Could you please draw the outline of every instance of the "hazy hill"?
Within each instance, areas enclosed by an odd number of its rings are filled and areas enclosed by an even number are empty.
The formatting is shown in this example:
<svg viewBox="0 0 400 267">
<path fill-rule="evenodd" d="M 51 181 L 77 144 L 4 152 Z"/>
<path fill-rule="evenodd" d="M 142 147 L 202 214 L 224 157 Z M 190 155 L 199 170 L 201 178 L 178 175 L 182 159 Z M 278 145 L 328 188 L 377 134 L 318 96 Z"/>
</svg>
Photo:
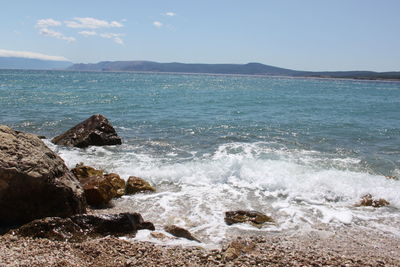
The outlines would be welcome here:
<svg viewBox="0 0 400 267">
<path fill-rule="evenodd" d="M 224 74 L 255 75 L 272 75 L 302 77 L 339 78 L 370 79 L 385 79 L 400 80 L 400 72 L 349 71 L 327 72 L 313 72 L 292 70 L 258 63 L 236 64 L 197 64 L 179 63 L 175 62 L 171 63 L 161 63 L 149 61 L 105 61 L 93 64 L 73 64 L 67 61 L 58 61 L 11 57 L 0 57 L 0 69 L 25 69 L 48 70 L 60 69 L 61 70 L 86 71 L 126 71 L 149 72 L 193 73 Z"/>
<path fill-rule="evenodd" d="M 262 75 L 282 75 L 280 74 L 291 75 L 297 73 L 297 71 L 275 67 L 258 63 L 238 64 L 201 64 L 171 63 L 162 63 L 147 61 L 116 61 L 112 62 L 106 61 L 104 62 L 100 62 L 96 64 L 75 64 L 68 69 L 70 70 L 93 71 L 140 71 L 163 72 L 194 73 L 228 74 L 239 74 Z"/>
<path fill-rule="evenodd" d="M 259 63 L 237 64 L 203 64 L 171 63 L 161 63 L 149 61 L 105 61 L 93 64 L 75 64 L 68 68 L 68 70 L 81 71 L 127 71 L 150 72 L 195 73 L 224 74 L 260 75 L 302 76 L 309 77 L 334 78 L 376 79 L 391 79 L 400 80 L 400 72 L 383 72 L 361 71 L 317 72 L 298 71 L 266 65 Z"/>
<path fill-rule="evenodd" d="M 28 58 L 6 57 L 0 57 L 0 69 L 34 69 L 38 70 L 49 69 L 64 69 L 69 67 L 73 64 L 72 63 L 67 61 L 62 61 L 44 60 Z"/>
<path fill-rule="evenodd" d="M 374 79 L 378 80 L 383 79 L 383 80 L 387 79 L 394 80 L 400 80 L 400 73 L 399 71 L 395 72 L 384 72 L 362 71 L 338 71 L 336 72 L 300 72 L 299 75 L 302 76 L 312 77 L 331 78 L 344 78 L 363 79 L 374 80 Z"/>
</svg>

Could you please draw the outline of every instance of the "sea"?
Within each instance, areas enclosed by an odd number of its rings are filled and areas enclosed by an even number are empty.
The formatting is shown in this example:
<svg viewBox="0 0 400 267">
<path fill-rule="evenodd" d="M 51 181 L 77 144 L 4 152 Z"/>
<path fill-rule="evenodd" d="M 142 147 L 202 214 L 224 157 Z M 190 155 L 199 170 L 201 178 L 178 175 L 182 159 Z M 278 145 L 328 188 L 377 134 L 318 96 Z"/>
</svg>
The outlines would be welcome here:
<svg viewBox="0 0 400 267">
<path fill-rule="evenodd" d="M 189 230 L 206 244 L 220 244 L 226 237 L 249 233 L 260 235 L 314 229 L 322 227 L 358 227 L 371 231 L 376 231 L 400 237 L 400 181 L 386 177 L 400 178 L 400 82 L 305 78 L 191 74 L 111 72 L 95 72 L 0 70 L 0 123 L 18 130 L 46 136 L 45 143 L 62 157 L 70 169 L 80 162 L 110 172 L 118 173 L 124 180 L 131 176 L 139 176 L 154 184 L 157 189 L 157 193 L 126 196 L 112 202 L 115 207 L 141 213 L 145 220 L 152 221 L 160 232 L 165 224 L 175 224 Z M 123 144 L 119 146 L 91 147 L 84 149 L 60 147 L 49 141 L 93 114 L 102 114 L 107 117 L 123 140 Z M 273 217 L 276 223 L 267 224 L 259 229 L 247 224 L 225 225 L 224 212 L 239 209 L 260 211 Z M 390 201 L 390 206 L 379 208 L 355 206 L 365 194 Z M 142 231 L 136 238 L 142 240 L 152 240 L 148 232 Z"/>
</svg>

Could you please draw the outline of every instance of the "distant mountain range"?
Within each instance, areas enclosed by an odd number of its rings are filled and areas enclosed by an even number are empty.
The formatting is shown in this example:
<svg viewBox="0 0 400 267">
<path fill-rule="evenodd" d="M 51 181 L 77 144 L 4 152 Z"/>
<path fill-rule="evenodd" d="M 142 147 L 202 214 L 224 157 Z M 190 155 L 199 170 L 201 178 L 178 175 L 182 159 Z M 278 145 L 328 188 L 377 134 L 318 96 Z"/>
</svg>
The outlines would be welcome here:
<svg viewBox="0 0 400 267">
<path fill-rule="evenodd" d="M 171 63 L 161 63 L 149 61 L 106 61 L 93 64 L 75 64 L 68 68 L 68 70 L 79 71 L 125 71 L 148 72 L 192 73 L 223 74 L 256 75 L 277 75 L 281 76 L 308 77 L 335 78 L 373 79 L 387 79 L 400 80 L 400 71 L 394 72 L 351 71 L 325 72 L 318 72 L 300 71 L 276 67 L 259 63 L 235 64 L 203 64 Z"/>
<path fill-rule="evenodd" d="M 45 60 L 29 58 L 11 57 L 0 57 L 0 69 L 34 69 L 38 70 L 61 69 L 65 69 L 71 66 L 73 63 L 67 61 L 63 61 Z"/>
<path fill-rule="evenodd" d="M 300 71 L 276 67 L 259 63 L 235 64 L 195 64 L 179 63 L 175 62 L 171 63 L 161 63 L 149 61 L 107 61 L 91 64 L 76 64 L 66 61 L 62 61 L 44 60 L 27 58 L 5 57 L 0 57 L 0 69 L 27 69 L 50 70 L 91 71 L 116 71 L 149 72 L 189 73 L 224 74 L 249 75 L 268 75 L 281 76 L 304 77 L 339 78 L 367 79 L 371 80 L 376 79 L 383 79 L 400 80 L 400 71 L 388 72 L 354 71 L 318 72 Z"/>
<path fill-rule="evenodd" d="M 132 71 L 155 72 L 164 72 L 187 73 L 199 73 L 222 74 L 236 74 L 259 75 L 274 75 L 285 74 L 290 75 L 296 73 L 296 71 L 265 65 L 259 63 L 237 64 L 199 64 L 173 63 L 162 63 L 147 61 L 115 61 L 111 62 L 107 61 L 105 62 L 100 62 L 96 64 L 75 64 L 68 69 L 73 70 L 98 71 Z"/>
</svg>

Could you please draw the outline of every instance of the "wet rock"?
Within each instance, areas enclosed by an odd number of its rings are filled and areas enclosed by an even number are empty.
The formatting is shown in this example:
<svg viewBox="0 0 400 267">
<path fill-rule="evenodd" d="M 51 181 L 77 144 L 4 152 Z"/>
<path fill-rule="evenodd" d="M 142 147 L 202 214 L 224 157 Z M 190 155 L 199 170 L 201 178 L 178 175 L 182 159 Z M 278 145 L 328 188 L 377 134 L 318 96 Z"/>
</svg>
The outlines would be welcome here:
<svg viewBox="0 0 400 267">
<path fill-rule="evenodd" d="M 259 212 L 255 211 L 237 210 L 239 211 L 231 211 L 225 212 L 225 221 L 227 225 L 231 225 L 237 223 L 248 223 L 252 225 L 257 227 L 261 227 L 264 223 L 270 222 L 274 222 L 274 221 L 271 217 Z"/>
<path fill-rule="evenodd" d="M 130 176 L 126 184 L 126 194 L 135 194 L 141 192 L 154 192 L 156 191 L 154 187 L 150 185 L 151 184 L 141 178 L 133 176 Z"/>
<path fill-rule="evenodd" d="M 172 235 L 176 237 L 183 238 L 193 241 L 196 241 L 200 243 L 202 242 L 200 241 L 196 238 L 187 230 L 183 228 L 179 227 L 175 225 L 169 225 L 164 227 L 164 230 Z"/>
<path fill-rule="evenodd" d="M 102 176 L 91 176 L 81 181 L 85 196 L 88 204 L 92 206 L 99 207 L 105 206 L 109 203 L 111 199 L 117 196 L 117 192 L 112 185 L 109 180 Z"/>
<path fill-rule="evenodd" d="M 55 144 L 72 147 L 76 147 L 83 148 L 90 146 L 120 145 L 122 143 L 121 139 L 117 134 L 114 128 L 104 116 L 97 114 L 99 115 L 94 115 L 82 122 L 78 124 L 64 133 L 52 139 L 52 142 Z"/>
<path fill-rule="evenodd" d="M 118 236 L 122 235 L 135 233 L 139 230 L 144 229 L 154 231 L 155 229 L 154 225 L 150 222 L 145 222 L 142 217 L 139 213 L 121 213 L 119 214 L 93 215 L 76 215 L 71 217 L 71 220 L 75 223 L 88 234 L 101 235 L 114 235 Z"/>
<path fill-rule="evenodd" d="M 36 135 L 14 131 L 10 127 L 0 125 L 0 226 L 9 225 L 19 225 L 35 219 L 51 216 L 64 217 L 79 213 L 85 212 L 86 208 L 86 203 L 82 188 L 77 180 L 68 169 L 65 165 L 63 160 L 47 147 Z"/>
<path fill-rule="evenodd" d="M 136 213 L 119 213 L 121 214 L 105 215 L 75 215 L 68 218 L 52 217 L 36 220 L 24 225 L 16 230 L 12 231 L 14 234 L 27 237 L 40 238 L 45 238 L 53 240 L 65 241 L 66 240 L 74 242 L 84 241 L 88 238 L 92 238 L 110 235 L 117 236 L 123 236 L 128 235 L 134 237 L 138 230 L 145 229 L 154 230 L 154 225 L 150 222 L 145 222 L 140 214 Z"/>
<path fill-rule="evenodd" d="M 380 207 L 387 206 L 391 204 L 386 200 L 381 198 L 382 199 L 374 199 L 371 194 L 368 194 L 364 195 L 359 203 L 354 206 L 365 206 Z"/>
<path fill-rule="evenodd" d="M 126 186 L 125 182 L 118 174 L 114 173 L 109 173 L 111 174 L 106 174 L 104 175 L 105 179 L 109 181 L 116 193 L 114 197 L 120 197 L 124 195 L 125 193 L 125 186 Z"/>
<path fill-rule="evenodd" d="M 79 181 L 80 181 L 91 176 L 103 176 L 104 171 L 102 170 L 98 170 L 94 168 L 89 166 L 86 166 L 82 163 L 80 163 L 76 165 L 76 167 L 71 170 L 71 171 Z"/>
<path fill-rule="evenodd" d="M 119 175 L 114 173 L 106 174 L 102 174 L 105 172 L 102 170 L 98 170 L 92 167 L 83 165 L 83 163 L 75 165 L 77 166 L 71 170 L 79 180 L 83 187 L 88 204 L 94 206 L 104 206 L 108 204 L 111 199 L 117 197 L 121 197 L 125 192 L 125 181 L 121 179 Z"/>
</svg>

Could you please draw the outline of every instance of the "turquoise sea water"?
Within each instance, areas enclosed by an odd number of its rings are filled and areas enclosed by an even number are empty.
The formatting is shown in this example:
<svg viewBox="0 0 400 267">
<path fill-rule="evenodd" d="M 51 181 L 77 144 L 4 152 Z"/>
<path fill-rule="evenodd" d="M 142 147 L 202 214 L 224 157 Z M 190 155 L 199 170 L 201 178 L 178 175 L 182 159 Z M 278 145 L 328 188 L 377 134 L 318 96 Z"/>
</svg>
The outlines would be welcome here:
<svg viewBox="0 0 400 267">
<path fill-rule="evenodd" d="M 387 180 L 384 176 L 400 176 L 400 83 L 367 81 L 265 77 L 198 75 L 142 73 L 115 73 L 0 70 L 0 122 L 16 129 L 46 136 L 50 139 L 93 114 L 100 113 L 108 117 L 123 140 L 124 145 L 82 150 L 58 147 L 46 142 L 61 155 L 70 167 L 81 161 L 109 171 L 118 173 L 125 178 L 131 175 L 141 176 L 153 182 L 160 189 L 158 194 L 124 198 L 116 203 L 131 206 L 157 222 L 160 213 L 168 217 L 170 221 L 187 227 L 203 236 L 229 231 L 223 223 L 223 211 L 235 208 L 257 209 L 279 218 L 276 226 L 271 226 L 265 231 L 298 227 L 303 222 L 311 225 L 317 222 L 338 224 L 359 223 L 372 214 L 379 220 L 396 216 L 400 207 L 400 181 Z M 393 204 L 378 213 L 351 206 L 366 192 L 387 199 Z"/>
</svg>

